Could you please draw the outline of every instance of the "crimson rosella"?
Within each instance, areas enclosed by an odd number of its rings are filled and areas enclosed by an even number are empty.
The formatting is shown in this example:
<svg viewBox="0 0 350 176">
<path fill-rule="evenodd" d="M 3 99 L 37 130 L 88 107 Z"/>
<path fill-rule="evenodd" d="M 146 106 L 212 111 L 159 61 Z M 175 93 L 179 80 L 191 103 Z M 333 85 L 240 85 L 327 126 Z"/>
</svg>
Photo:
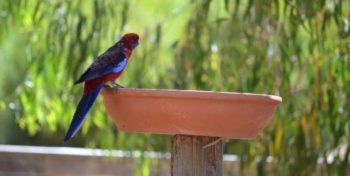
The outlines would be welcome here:
<svg viewBox="0 0 350 176">
<path fill-rule="evenodd" d="M 110 81 L 115 81 L 122 73 L 126 66 L 134 48 L 138 45 L 139 36 L 134 33 L 130 33 L 123 36 L 121 40 L 116 43 L 105 52 L 97 58 L 75 83 L 76 84 L 80 83 L 85 82 L 84 89 L 84 93 L 78 105 L 70 126 L 68 131 L 65 136 L 64 143 L 74 136 L 81 126 L 84 120 L 92 105 L 96 99 L 99 93 L 105 84 Z"/>
</svg>

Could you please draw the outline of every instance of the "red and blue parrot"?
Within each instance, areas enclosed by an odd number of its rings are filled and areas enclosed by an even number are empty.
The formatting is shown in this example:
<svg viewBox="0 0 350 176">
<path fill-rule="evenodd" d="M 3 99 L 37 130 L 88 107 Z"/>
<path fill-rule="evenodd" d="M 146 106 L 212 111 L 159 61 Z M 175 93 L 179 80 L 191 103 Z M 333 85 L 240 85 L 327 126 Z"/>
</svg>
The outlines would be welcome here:
<svg viewBox="0 0 350 176">
<path fill-rule="evenodd" d="M 132 33 L 128 33 L 123 36 L 121 40 L 116 43 L 96 59 L 90 66 L 80 77 L 74 84 L 78 84 L 83 82 L 85 83 L 83 96 L 80 101 L 78 105 L 71 123 L 68 131 L 65 136 L 64 141 L 65 142 L 72 138 L 77 132 L 81 126 L 86 116 L 93 104 L 101 90 L 107 82 L 112 81 L 114 82 L 122 73 L 126 67 L 133 50 L 137 47 L 139 38 L 138 34 Z"/>
</svg>

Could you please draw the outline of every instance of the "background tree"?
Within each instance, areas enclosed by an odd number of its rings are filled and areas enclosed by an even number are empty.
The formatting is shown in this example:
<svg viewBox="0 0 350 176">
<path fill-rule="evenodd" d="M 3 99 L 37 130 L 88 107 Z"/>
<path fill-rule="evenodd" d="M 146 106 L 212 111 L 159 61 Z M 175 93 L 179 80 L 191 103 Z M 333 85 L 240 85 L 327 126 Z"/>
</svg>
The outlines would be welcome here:
<svg viewBox="0 0 350 176">
<path fill-rule="evenodd" d="M 93 59 L 126 32 L 136 32 L 142 34 L 141 43 L 119 83 L 128 87 L 172 89 L 195 89 L 219 91 L 234 91 L 277 94 L 284 98 L 283 104 L 279 107 L 272 124 L 254 141 L 231 140 L 225 147 L 225 152 L 240 155 L 241 171 L 243 175 L 246 170 L 254 170 L 257 175 L 307 175 L 321 173 L 328 175 L 349 175 L 350 131 L 350 106 L 347 102 L 350 98 L 350 2 L 345 0 L 332 1 L 328 0 L 317 1 L 285 0 L 239 1 L 241 0 L 165 1 L 148 0 L 144 1 L 108 0 L 64 1 L 14 0 L 0 2 L 0 118 L 2 134 L 0 140 L 4 143 L 17 143 L 55 145 L 62 145 L 63 134 L 70 122 L 75 107 L 80 96 L 82 87 L 73 85 L 74 81 Z M 78 136 L 68 145 L 94 147 L 167 151 L 170 147 L 170 140 L 168 136 L 142 134 L 128 134 L 117 131 L 105 112 L 100 99 L 91 112 Z M 266 167 L 267 156 L 272 156 L 271 167 Z M 27 132 L 30 136 L 16 129 L 14 125 Z M 147 167 L 145 159 L 140 164 Z"/>
</svg>

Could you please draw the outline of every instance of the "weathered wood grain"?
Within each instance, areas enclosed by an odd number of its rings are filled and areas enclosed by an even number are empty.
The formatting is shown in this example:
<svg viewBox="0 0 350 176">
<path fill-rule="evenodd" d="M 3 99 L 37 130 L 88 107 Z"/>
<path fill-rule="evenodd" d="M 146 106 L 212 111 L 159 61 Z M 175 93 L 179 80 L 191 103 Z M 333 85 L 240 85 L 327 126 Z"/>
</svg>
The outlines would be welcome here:
<svg viewBox="0 0 350 176">
<path fill-rule="evenodd" d="M 174 176 L 223 176 L 223 141 L 221 140 L 213 145 L 205 148 L 203 147 L 219 138 L 215 137 L 190 136 L 184 135 L 175 135 L 173 139 L 172 151 L 171 156 L 171 175 Z"/>
</svg>

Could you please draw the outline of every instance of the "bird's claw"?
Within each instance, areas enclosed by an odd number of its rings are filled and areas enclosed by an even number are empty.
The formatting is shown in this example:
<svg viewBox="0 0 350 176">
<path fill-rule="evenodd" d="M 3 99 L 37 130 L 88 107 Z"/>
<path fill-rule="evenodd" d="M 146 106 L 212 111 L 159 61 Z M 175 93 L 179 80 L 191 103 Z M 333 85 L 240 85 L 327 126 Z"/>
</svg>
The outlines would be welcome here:
<svg viewBox="0 0 350 176">
<path fill-rule="evenodd" d="M 117 88 L 125 88 L 125 87 L 121 85 L 116 83 L 115 86 Z"/>
<path fill-rule="evenodd" d="M 115 82 L 116 81 L 112 81 L 110 82 L 106 84 L 105 83 L 105 87 L 113 89 L 111 88 L 123 88 L 125 87 L 121 85 Z"/>
</svg>

